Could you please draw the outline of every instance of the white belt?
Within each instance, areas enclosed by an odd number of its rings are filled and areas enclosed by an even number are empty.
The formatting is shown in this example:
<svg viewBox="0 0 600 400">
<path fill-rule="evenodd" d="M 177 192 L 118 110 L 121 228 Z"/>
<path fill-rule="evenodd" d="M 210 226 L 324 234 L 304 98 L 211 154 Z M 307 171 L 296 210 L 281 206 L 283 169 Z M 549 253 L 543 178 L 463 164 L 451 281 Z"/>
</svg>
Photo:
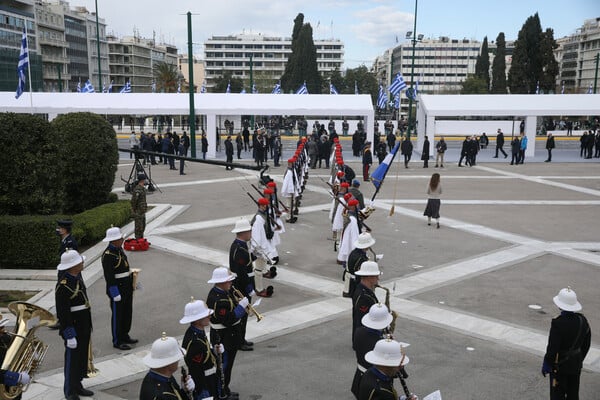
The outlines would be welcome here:
<svg viewBox="0 0 600 400">
<path fill-rule="evenodd" d="M 362 372 L 364 373 L 368 370 L 366 368 L 359 364 L 357 364 L 357 369 Z"/>
<path fill-rule="evenodd" d="M 79 306 L 74 306 L 70 307 L 70 311 L 73 312 L 75 312 L 85 310 L 89 308 L 89 306 L 85 305 L 77 305 Z"/>
<path fill-rule="evenodd" d="M 129 277 L 131 273 L 130 271 L 126 272 L 117 274 L 115 274 L 115 279 L 119 279 Z"/>
<path fill-rule="evenodd" d="M 227 329 L 227 327 L 226 326 L 222 324 L 210 323 L 211 327 L 212 328 L 220 330 L 223 329 Z M 234 326 L 240 323 L 240 320 L 238 320 L 231 326 Z"/>
<path fill-rule="evenodd" d="M 250 277 L 254 277 L 255 276 L 254 272 L 250 272 L 252 273 L 248 273 L 247 276 Z"/>
<path fill-rule="evenodd" d="M 204 375 L 207 376 L 207 377 L 216 373 L 216 367 L 213 367 L 209 369 L 204 371 Z"/>
</svg>

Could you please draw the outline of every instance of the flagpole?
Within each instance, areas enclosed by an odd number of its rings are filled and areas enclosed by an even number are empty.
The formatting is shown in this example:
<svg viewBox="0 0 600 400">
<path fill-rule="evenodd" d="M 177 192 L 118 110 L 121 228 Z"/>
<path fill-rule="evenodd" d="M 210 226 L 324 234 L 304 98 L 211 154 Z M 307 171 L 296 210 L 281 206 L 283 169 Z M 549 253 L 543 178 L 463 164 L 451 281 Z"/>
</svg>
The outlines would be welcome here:
<svg viewBox="0 0 600 400">
<path fill-rule="evenodd" d="M 24 25 L 26 41 L 27 49 L 28 63 L 28 69 L 29 91 L 31 114 L 33 114 L 33 110 L 32 91 L 31 70 L 31 60 L 29 56 L 29 42 L 27 34 L 27 22 L 28 21 L 24 20 Z"/>
<path fill-rule="evenodd" d="M 394 153 L 393 151 L 393 155 L 390 161 L 389 166 L 385 172 L 376 190 L 371 199 L 371 202 L 373 202 L 383 184 L 383 183 L 388 172 L 390 170 L 394 160 L 397 154 L 400 149 L 400 143 L 398 143 L 398 147 Z"/>
</svg>

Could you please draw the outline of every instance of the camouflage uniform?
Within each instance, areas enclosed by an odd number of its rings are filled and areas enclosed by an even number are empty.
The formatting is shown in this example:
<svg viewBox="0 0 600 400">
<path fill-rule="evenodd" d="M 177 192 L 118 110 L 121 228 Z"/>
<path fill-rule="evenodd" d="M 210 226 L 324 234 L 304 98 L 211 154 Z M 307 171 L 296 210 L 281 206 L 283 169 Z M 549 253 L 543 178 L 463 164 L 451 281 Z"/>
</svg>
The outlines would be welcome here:
<svg viewBox="0 0 600 400">
<path fill-rule="evenodd" d="M 146 219 L 145 214 L 147 210 L 146 193 L 144 186 L 138 184 L 134 188 L 132 192 L 131 206 L 132 210 L 132 215 L 134 219 L 135 225 L 135 239 L 144 238 L 144 232 L 146 223 Z"/>
</svg>

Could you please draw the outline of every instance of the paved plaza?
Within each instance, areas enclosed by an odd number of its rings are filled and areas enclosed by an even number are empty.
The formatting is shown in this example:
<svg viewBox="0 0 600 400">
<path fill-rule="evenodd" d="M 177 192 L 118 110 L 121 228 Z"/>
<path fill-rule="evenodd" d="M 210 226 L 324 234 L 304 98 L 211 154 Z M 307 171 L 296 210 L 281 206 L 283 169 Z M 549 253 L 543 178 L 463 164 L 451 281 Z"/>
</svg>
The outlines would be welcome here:
<svg viewBox="0 0 600 400">
<path fill-rule="evenodd" d="M 551 319 L 559 313 L 551 298 L 569 284 L 577 293 L 592 329 L 592 347 L 585 361 L 580 390 L 581 399 L 600 399 L 600 298 L 597 284 L 600 277 L 600 229 L 597 224 L 600 213 L 600 163 L 579 161 L 576 146 L 554 154 L 559 162 L 543 163 L 543 142 L 532 161 L 516 167 L 492 158 L 490 147 L 477 166 L 458 169 L 452 150 L 444 169 L 423 169 L 421 161 L 413 161 L 407 170 L 398 159 L 390 170 L 367 223 L 373 230 L 375 253 L 383 253 L 381 284 L 391 289 L 391 308 L 399 314 L 394 337 L 412 345 L 406 350 L 410 358 L 408 387 L 422 397 L 438 389 L 444 399 L 547 399 L 549 381 L 540 374 Z M 204 300 L 211 286 L 206 283 L 214 267 L 227 263 L 234 221 L 241 216 L 251 218 L 256 208 L 245 192 L 255 193 L 250 184 L 257 184 L 258 172 L 187 162 L 185 177 L 161 165 L 152 168 L 152 176 L 160 190 L 148 195 L 150 205 L 146 235 L 152 246 L 148 252 L 127 252 L 132 267 L 142 269 L 140 280 L 145 288 L 135 294 L 132 336 L 141 340 L 133 350 L 124 352 L 111 347 L 110 313 L 99 257 L 105 246 L 101 243 L 87 250 L 88 261 L 84 273 L 91 302 L 94 327 L 92 338 L 98 376 L 83 382 L 95 392 L 95 399 L 138 399 L 141 380 L 147 370 L 141 359 L 162 332 L 181 338 L 186 328 L 178 323 L 190 295 Z M 273 298 L 264 299 L 258 308 L 264 315 L 263 321 L 248 320 L 248 339 L 255 342 L 254 352 L 238 352 L 231 385 L 243 400 L 318 399 L 353 399 L 350 388 L 356 364 L 351 345 L 351 301 L 342 297 L 341 267 L 337 265 L 327 216 L 331 201 L 328 193 L 326 169 L 310 170 L 297 224 L 287 224 L 279 251 L 281 260 Z M 41 370 L 23 399 L 62 399 L 63 344 L 56 331 L 40 328 L 37 335 L 51 346 Z M 3 271 L 2 288 L 27 288 L 41 291 L 32 301 L 54 311 L 55 271 Z M 433 172 L 440 172 L 443 190 L 440 229 L 427 225 L 424 213 L 427 181 Z M 128 176 L 132 164 L 123 154 L 113 191 L 128 200 L 118 175 Z M 351 157 L 348 144 L 343 144 L 345 157 L 360 176 L 360 161 Z M 281 167 L 266 172 L 280 184 L 285 169 Z M 375 188 L 364 182 L 360 188 L 369 199 Z M 130 235 L 134 227 L 130 224 L 123 229 Z M 382 302 L 386 294 L 378 289 L 377 295 Z M 249 153 L 243 153 L 243 163 L 248 161 Z M 33 273 L 35 280 L 22 279 Z"/>
</svg>

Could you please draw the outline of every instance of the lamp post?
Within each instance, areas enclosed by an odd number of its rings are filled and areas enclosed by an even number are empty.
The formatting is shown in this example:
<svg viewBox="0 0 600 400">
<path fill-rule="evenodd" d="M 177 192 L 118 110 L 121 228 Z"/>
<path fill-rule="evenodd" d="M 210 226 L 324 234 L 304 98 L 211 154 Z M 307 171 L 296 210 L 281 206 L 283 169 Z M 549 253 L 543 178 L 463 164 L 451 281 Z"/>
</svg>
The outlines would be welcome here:
<svg viewBox="0 0 600 400">
<path fill-rule="evenodd" d="M 98 75 L 99 79 L 98 84 L 98 88 L 102 88 L 102 77 L 101 68 L 100 47 L 100 43 L 99 26 L 98 5 L 98 4 L 97 0 L 95 0 L 96 21 L 97 45 L 98 70 Z"/>
<path fill-rule="evenodd" d="M 249 58 L 250 60 L 250 88 L 251 94 L 254 94 L 254 90 L 253 71 L 253 54 L 251 53 Z M 255 117 L 253 113 L 251 116 L 250 126 L 253 127 L 255 126 Z"/>
<path fill-rule="evenodd" d="M 600 59 L 600 53 L 597 53 L 596 57 L 595 58 L 595 71 L 594 84 L 593 93 L 596 94 L 597 92 L 598 71 L 599 67 Z"/>
<path fill-rule="evenodd" d="M 193 71 L 194 66 L 193 63 L 193 50 L 192 33 L 191 12 L 187 12 L 188 46 L 188 62 L 189 84 L 189 117 L 188 119 L 189 123 L 190 137 L 191 157 L 196 159 L 196 139 L 195 112 L 194 97 L 195 93 Z"/>
<path fill-rule="evenodd" d="M 413 86 L 414 76 L 415 49 L 417 41 L 417 16 L 418 0 L 415 0 L 414 25 L 413 33 L 412 38 L 412 44 L 411 67 L 411 78 L 410 91 L 414 92 Z M 409 96 L 408 122 L 407 136 L 410 140 L 411 131 L 413 128 L 413 120 L 412 116 L 413 98 L 415 96 Z"/>
</svg>

